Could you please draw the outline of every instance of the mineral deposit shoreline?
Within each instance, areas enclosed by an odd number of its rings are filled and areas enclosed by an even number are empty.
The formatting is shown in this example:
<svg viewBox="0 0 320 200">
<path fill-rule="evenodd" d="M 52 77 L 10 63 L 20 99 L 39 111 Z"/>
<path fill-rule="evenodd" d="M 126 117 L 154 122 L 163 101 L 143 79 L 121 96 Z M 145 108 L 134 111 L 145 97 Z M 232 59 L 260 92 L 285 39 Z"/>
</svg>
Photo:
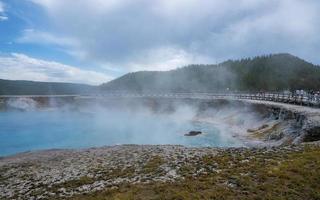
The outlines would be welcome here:
<svg viewBox="0 0 320 200">
<path fill-rule="evenodd" d="M 305 146 L 311 147 L 316 153 L 320 153 L 319 142 L 306 144 L 292 145 L 283 147 L 255 148 L 190 148 L 182 146 L 172 145 L 124 145 L 76 150 L 50 150 L 22 153 L 12 156 L 5 157 L 0 159 L 0 199 L 45 199 L 70 198 L 79 196 L 86 194 L 93 194 L 108 191 L 116 191 L 124 185 L 128 185 L 166 183 L 178 183 L 191 177 L 195 179 L 204 176 L 218 176 L 223 179 L 214 184 L 212 187 L 224 187 L 229 190 L 239 186 L 232 180 L 235 172 L 238 177 L 245 176 L 243 171 L 238 171 L 239 166 L 244 167 L 251 166 L 263 167 L 263 163 L 272 169 L 289 159 L 293 162 L 289 155 L 302 154 L 307 151 Z M 254 170 L 244 168 L 254 179 L 257 175 Z M 232 173 L 233 175 L 225 175 L 225 173 Z M 318 173 L 318 169 L 314 169 Z M 234 170 L 234 174 L 230 170 Z"/>
</svg>

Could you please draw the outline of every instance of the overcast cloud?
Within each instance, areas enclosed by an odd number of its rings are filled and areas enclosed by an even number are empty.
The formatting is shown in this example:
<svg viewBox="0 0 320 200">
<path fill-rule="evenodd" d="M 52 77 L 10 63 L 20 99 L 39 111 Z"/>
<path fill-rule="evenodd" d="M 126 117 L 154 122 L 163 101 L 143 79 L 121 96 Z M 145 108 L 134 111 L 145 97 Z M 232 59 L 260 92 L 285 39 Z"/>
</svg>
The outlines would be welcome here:
<svg viewBox="0 0 320 200">
<path fill-rule="evenodd" d="M 228 59 L 236 59 L 274 53 L 290 53 L 320 65 L 320 0 L 314 0 L 75 0 L 18 0 L 6 1 L 0 0 L 0 79 L 16 79 L 100 84 L 131 71 L 146 70 L 168 70 L 190 64 L 208 64 L 221 62 Z"/>
<path fill-rule="evenodd" d="M 171 68 L 191 63 L 209 63 L 221 61 L 231 58 L 238 58 L 263 54 L 282 52 L 288 52 L 315 62 L 320 62 L 317 54 L 320 50 L 320 39 L 319 35 L 320 25 L 320 1 L 316 0 L 203 0 L 112 0 L 106 1 L 102 0 L 31 0 L 45 9 L 57 30 L 65 36 L 75 41 L 74 46 L 69 48 L 70 53 L 82 59 L 91 60 L 104 65 L 133 70 L 139 69 L 160 70 Z"/>
</svg>

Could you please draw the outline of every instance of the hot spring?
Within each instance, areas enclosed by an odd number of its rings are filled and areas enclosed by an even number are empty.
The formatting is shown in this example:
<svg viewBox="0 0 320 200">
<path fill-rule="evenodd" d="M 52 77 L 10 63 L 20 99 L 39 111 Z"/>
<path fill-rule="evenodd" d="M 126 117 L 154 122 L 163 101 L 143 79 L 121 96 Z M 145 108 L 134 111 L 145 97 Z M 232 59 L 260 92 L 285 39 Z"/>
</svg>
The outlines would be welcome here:
<svg viewBox="0 0 320 200">
<path fill-rule="evenodd" d="M 165 144 L 180 145 L 198 147 L 236 147 L 245 145 L 238 138 L 231 134 L 232 130 L 231 128 L 220 122 L 224 120 L 228 121 L 232 124 L 237 123 L 244 123 L 241 118 L 234 119 L 233 117 L 237 111 L 229 111 L 226 116 L 226 110 L 205 110 L 205 116 L 210 113 L 209 118 L 199 117 L 199 106 L 179 103 L 173 103 L 163 104 L 150 100 L 137 103 L 139 101 L 123 101 L 115 100 L 104 103 L 94 101 L 74 102 L 62 105 L 58 103 L 48 106 L 36 106 L 28 100 L 27 102 L 10 102 L 8 108 L 0 111 L 0 155 L 3 156 L 28 151 L 51 149 L 82 148 L 106 146 L 125 144 Z M 191 131 L 201 131 L 202 133 L 196 136 L 184 136 Z M 220 116 L 219 120 L 204 120 L 215 118 L 215 116 Z M 245 117 L 249 119 L 250 115 Z M 20 107 L 16 105 L 24 105 Z"/>
</svg>

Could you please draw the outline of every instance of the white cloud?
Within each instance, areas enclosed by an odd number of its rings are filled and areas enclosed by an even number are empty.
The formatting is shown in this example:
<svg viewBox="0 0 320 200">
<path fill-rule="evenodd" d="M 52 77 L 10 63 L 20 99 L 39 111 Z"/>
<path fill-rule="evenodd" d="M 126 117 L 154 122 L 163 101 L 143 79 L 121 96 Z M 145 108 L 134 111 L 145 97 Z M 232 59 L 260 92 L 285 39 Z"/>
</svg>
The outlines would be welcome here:
<svg viewBox="0 0 320 200">
<path fill-rule="evenodd" d="M 20 37 L 16 39 L 16 42 L 21 43 L 29 43 L 45 45 L 58 46 L 60 51 L 61 50 L 67 53 L 72 56 L 76 57 L 84 61 L 87 56 L 85 51 L 81 50 L 79 41 L 73 38 L 60 36 L 52 33 L 31 29 L 24 29 Z"/>
<path fill-rule="evenodd" d="M 0 13 L 3 13 L 4 11 L 4 5 L 2 1 L 0 1 Z"/>
<path fill-rule="evenodd" d="M 50 33 L 36 30 L 32 29 L 25 29 L 24 31 L 23 29 L 22 36 L 16 40 L 18 41 L 16 42 L 25 43 L 45 44 L 51 45 L 55 45 L 69 47 L 67 46 L 71 47 L 71 46 L 75 47 L 77 42 L 71 38 L 69 38 L 58 36 L 55 35 Z"/>
<path fill-rule="evenodd" d="M 83 83 L 92 84 L 94 85 L 103 83 L 108 81 L 112 78 L 104 74 L 100 73 L 94 71 L 84 70 L 71 66 L 51 61 L 47 61 L 34 58 L 28 56 L 23 54 L 12 53 L 10 56 L 0 56 L 0 79 L 21 80 L 45 81 L 54 82 L 62 82 Z"/>
<path fill-rule="evenodd" d="M 8 18 L 7 16 L 0 16 L 0 21 L 4 21 L 9 19 Z"/>
<path fill-rule="evenodd" d="M 113 66 L 118 66 L 124 70 L 138 69 L 164 69 L 179 66 L 193 62 L 221 61 L 225 59 L 257 55 L 266 53 L 287 52 L 320 63 L 320 59 L 317 54 L 320 50 L 320 11 L 320 2 L 316 0 L 228 0 L 152 0 L 78 0 L 78 2 L 61 0 L 31 0 L 44 9 L 52 21 L 51 28 L 62 34 L 58 38 L 68 38 L 67 41 L 74 41 L 65 47 L 71 55 L 97 63 L 107 63 Z M 69 42 L 53 39 L 51 33 L 43 33 L 39 36 L 59 45 Z M 33 42 L 38 38 L 33 38 L 24 41 Z M 31 33 L 36 35 L 37 31 Z"/>
<path fill-rule="evenodd" d="M 9 19 L 8 18 L 5 14 L 5 6 L 3 2 L 1 0 L 0 3 L 0 21 L 4 21 Z"/>
<path fill-rule="evenodd" d="M 149 70 L 164 71 L 174 69 L 178 66 L 185 66 L 192 63 L 200 63 L 204 64 L 209 63 L 214 63 L 213 58 L 210 58 L 199 55 L 193 54 L 186 52 L 182 49 L 175 48 L 169 47 L 162 47 L 157 49 L 147 50 L 144 57 L 139 59 L 136 59 L 135 62 L 128 63 L 125 67 L 131 71 Z"/>
</svg>

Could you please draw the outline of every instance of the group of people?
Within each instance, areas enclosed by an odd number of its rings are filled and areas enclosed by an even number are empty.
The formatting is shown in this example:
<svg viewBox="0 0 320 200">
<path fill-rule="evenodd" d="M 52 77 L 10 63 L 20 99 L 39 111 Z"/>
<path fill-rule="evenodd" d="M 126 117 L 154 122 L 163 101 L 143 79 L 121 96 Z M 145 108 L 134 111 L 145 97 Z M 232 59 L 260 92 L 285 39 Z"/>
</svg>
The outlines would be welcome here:
<svg viewBox="0 0 320 200">
<path fill-rule="evenodd" d="M 293 94 L 292 92 L 292 96 L 304 96 L 308 97 L 309 100 L 314 101 L 320 101 L 320 91 L 316 91 L 312 90 L 308 91 L 300 90 L 296 90 Z"/>
</svg>

